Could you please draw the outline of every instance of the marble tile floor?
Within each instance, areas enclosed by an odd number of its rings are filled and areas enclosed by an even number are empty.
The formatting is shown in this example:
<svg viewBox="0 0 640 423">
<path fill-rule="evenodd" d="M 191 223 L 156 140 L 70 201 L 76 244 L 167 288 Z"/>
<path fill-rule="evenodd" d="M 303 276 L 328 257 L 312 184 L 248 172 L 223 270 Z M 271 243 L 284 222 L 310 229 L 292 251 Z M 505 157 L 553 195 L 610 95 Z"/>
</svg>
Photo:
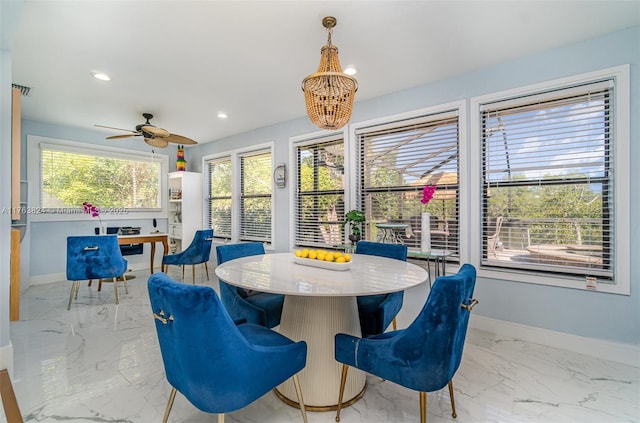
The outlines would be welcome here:
<svg viewBox="0 0 640 423">
<path fill-rule="evenodd" d="M 138 271 L 129 285 L 129 295 L 122 293 L 119 307 L 114 304 L 112 284 L 105 284 L 101 293 L 83 284 L 69 312 L 66 308 L 71 282 L 64 281 L 30 287 L 21 297 L 21 320 L 11 324 L 11 338 L 14 348 L 13 386 L 25 422 L 99 422 L 150 423 L 161 422 L 170 388 L 165 379 L 146 288 L 148 272 Z M 500 338 L 492 334 L 470 329 L 461 366 L 454 378 L 457 419 L 452 419 L 448 389 L 428 394 L 428 423 L 455 422 L 466 423 L 491 422 L 640 422 L 640 368 L 633 367 L 513 339 Z M 366 393 L 362 399 L 342 412 L 342 423 L 419 422 L 418 393 L 369 375 Z M 226 423 L 285 423 L 302 421 L 299 411 L 284 404 L 271 392 L 249 406 L 226 416 Z M 217 422 L 216 416 L 200 412 L 178 393 L 169 421 L 177 423 Z M 335 412 L 309 413 L 309 423 L 334 422 Z M 425 299 L 405 295 L 405 307 L 419 307 Z M 209 283 L 199 270 L 196 283 L 218 287 L 214 276 Z M 179 268 L 171 268 L 170 275 L 180 280 Z M 0 409 L 0 423 L 7 420 Z M 191 274 L 187 271 L 187 282 L 191 284 Z"/>
</svg>

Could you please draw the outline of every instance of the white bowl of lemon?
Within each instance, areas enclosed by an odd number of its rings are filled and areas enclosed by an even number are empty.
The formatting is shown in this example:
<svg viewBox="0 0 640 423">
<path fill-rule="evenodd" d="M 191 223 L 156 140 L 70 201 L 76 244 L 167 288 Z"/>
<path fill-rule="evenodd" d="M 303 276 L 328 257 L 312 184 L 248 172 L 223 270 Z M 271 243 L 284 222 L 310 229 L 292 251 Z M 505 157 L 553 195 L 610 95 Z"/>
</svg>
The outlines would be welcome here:
<svg viewBox="0 0 640 423">
<path fill-rule="evenodd" d="M 295 263 L 302 265 L 322 268 L 332 270 L 344 271 L 349 269 L 351 264 L 351 258 L 350 254 L 346 253 L 316 249 L 303 249 L 294 251 L 294 259 Z"/>
</svg>

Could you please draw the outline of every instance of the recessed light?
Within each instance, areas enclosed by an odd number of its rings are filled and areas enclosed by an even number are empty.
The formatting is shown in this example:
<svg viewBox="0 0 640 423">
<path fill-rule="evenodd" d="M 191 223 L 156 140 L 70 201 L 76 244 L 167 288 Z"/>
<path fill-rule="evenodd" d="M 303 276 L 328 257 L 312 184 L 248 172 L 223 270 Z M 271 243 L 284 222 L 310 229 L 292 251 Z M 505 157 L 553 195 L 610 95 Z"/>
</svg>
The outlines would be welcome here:
<svg viewBox="0 0 640 423">
<path fill-rule="evenodd" d="M 94 71 L 90 73 L 95 78 L 102 81 L 110 81 L 111 79 L 107 74 L 100 72 L 96 72 Z"/>
<path fill-rule="evenodd" d="M 219 112 L 217 115 L 218 118 L 222 119 L 226 119 L 228 117 L 226 113 L 222 112 Z"/>
<path fill-rule="evenodd" d="M 349 75 L 351 76 L 356 74 L 357 73 L 357 69 L 352 65 L 348 65 L 343 71 L 344 74 Z"/>
</svg>

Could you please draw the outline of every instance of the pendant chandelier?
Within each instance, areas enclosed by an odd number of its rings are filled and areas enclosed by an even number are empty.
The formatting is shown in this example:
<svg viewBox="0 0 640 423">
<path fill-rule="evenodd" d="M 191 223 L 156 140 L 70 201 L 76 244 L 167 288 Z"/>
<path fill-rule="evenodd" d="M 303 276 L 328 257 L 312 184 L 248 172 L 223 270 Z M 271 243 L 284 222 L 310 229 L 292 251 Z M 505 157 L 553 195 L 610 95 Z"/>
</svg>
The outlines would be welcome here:
<svg viewBox="0 0 640 423">
<path fill-rule="evenodd" d="M 321 48 L 321 59 L 317 72 L 306 77 L 302 82 L 302 90 L 304 91 L 307 113 L 311 121 L 320 128 L 334 130 L 341 128 L 350 121 L 357 84 L 356 79 L 343 73 L 338 59 L 338 48 L 331 44 L 332 27 L 335 27 L 337 20 L 333 17 L 326 17 L 321 21 L 328 33 L 328 39 L 327 44 Z"/>
</svg>

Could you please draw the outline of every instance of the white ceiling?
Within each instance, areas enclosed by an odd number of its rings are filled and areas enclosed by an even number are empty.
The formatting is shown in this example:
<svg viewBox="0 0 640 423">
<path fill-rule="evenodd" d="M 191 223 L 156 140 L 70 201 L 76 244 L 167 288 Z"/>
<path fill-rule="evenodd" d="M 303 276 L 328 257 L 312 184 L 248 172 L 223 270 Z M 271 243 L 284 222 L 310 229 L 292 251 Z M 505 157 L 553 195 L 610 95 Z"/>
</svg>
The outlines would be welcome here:
<svg viewBox="0 0 640 423">
<path fill-rule="evenodd" d="M 143 121 L 142 112 L 154 113 L 153 124 L 202 143 L 306 115 L 300 84 L 305 75 L 315 72 L 327 34 L 320 22 L 325 15 L 336 16 L 338 23 L 333 33 L 333 43 L 339 47 L 341 65 L 355 64 L 359 70 L 356 103 L 380 95 L 423 84 L 640 24 L 640 1 L 253 1 L 25 1 L 13 48 L 13 82 L 32 87 L 30 95 L 22 99 L 22 117 L 42 122 L 89 129 L 95 124 L 131 129 Z M 112 77 L 111 83 L 92 79 L 91 71 L 104 71 Z M 225 122 L 216 117 L 217 111 L 225 111 L 229 117 Z M 112 141 L 121 147 L 135 141 L 127 139 Z M 123 132 L 102 129 L 106 136 Z"/>
</svg>

